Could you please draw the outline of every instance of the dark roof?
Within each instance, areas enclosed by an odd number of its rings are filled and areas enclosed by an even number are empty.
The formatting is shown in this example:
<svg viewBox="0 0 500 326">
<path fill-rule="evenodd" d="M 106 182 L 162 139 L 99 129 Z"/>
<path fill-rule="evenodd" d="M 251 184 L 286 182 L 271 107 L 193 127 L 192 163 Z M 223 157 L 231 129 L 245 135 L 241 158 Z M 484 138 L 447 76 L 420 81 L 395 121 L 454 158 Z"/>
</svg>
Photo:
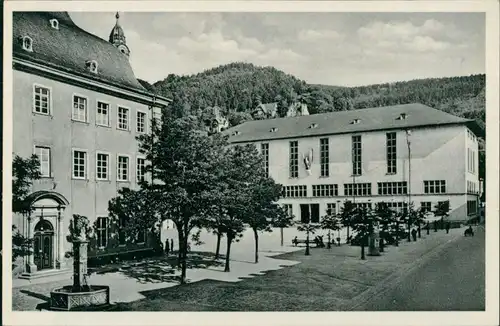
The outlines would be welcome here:
<svg viewBox="0 0 500 326">
<path fill-rule="evenodd" d="M 332 134 L 351 133 L 369 131 L 419 127 L 450 124 L 472 124 L 474 120 L 461 118 L 427 106 L 419 103 L 401 105 L 334 112 L 304 116 L 248 121 L 223 131 L 230 136 L 229 142 L 242 142 L 303 137 Z M 407 115 L 403 121 L 400 117 L 403 113 Z M 355 119 L 359 119 L 359 123 L 353 124 Z"/>
<path fill-rule="evenodd" d="M 13 56 L 51 66 L 121 87 L 130 88 L 144 92 L 144 88 L 136 79 L 127 56 L 122 53 L 110 43 L 96 36 L 85 31 L 77 26 L 66 12 L 13 12 Z M 33 52 L 29 52 L 22 49 L 22 43 L 19 39 L 28 35 L 33 41 Z M 91 73 L 85 68 L 88 60 L 96 60 L 98 64 L 98 74 Z M 56 18 L 59 22 L 59 29 L 52 28 L 49 22 L 50 18 Z"/>
</svg>

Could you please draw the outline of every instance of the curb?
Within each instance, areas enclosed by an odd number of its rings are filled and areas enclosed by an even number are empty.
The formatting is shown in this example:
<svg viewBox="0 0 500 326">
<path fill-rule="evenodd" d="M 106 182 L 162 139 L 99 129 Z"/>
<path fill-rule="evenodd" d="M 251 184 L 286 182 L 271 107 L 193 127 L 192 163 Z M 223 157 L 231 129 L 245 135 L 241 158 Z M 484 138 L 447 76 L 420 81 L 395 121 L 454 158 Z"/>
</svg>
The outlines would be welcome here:
<svg viewBox="0 0 500 326">
<path fill-rule="evenodd" d="M 449 244 L 462 238 L 460 234 L 455 237 L 443 243 L 438 245 L 418 258 L 409 266 L 389 275 L 389 276 L 380 281 L 379 284 L 366 291 L 351 299 L 350 302 L 356 302 L 354 305 L 344 308 L 348 311 L 352 311 L 364 306 L 368 301 L 374 298 L 379 297 L 393 288 L 400 283 L 402 279 L 412 272 L 421 267 L 429 260 L 437 255 Z"/>
</svg>

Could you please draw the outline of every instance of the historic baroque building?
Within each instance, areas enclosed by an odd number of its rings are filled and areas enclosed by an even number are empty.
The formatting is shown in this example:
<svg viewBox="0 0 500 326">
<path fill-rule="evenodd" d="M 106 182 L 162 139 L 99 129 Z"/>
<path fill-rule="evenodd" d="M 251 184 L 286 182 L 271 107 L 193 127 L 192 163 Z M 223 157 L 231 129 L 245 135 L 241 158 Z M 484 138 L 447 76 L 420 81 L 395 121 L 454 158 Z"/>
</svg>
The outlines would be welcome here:
<svg viewBox="0 0 500 326">
<path fill-rule="evenodd" d="M 108 201 L 117 195 L 118 190 L 123 187 L 135 188 L 140 179 L 147 177 L 144 173 L 145 158 L 138 151 L 136 136 L 150 132 L 150 121 L 160 117 L 161 109 L 168 105 L 169 100 L 146 91 L 137 80 L 129 62 L 130 51 L 126 43 L 125 33 L 119 23 L 118 13 L 108 41 L 91 34 L 78 27 L 66 12 L 14 12 L 13 20 L 13 153 L 25 158 L 35 154 L 39 156 L 42 178 L 34 183 L 32 192 L 28 199 L 34 209 L 29 216 L 14 216 L 13 221 L 26 237 L 34 239 L 34 254 L 25 258 L 23 277 L 35 277 L 65 268 L 65 253 L 72 249 L 66 239 L 69 222 L 74 214 L 86 215 L 94 225 L 96 236 L 90 244 L 89 258 L 126 252 L 151 250 L 155 240 L 147 230 L 127 239 L 120 229 L 120 223 L 116 224 L 108 218 Z"/>
<path fill-rule="evenodd" d="M 467 220 L 476 216 L 478 208 L 480 185 L 478 173 L 478 135 L 485 134 L 474 121 L 457 117 L 421 104 L 409 104 L 393 106 L 246 122 L 224 131 L 230 135 L 229 141 L 234 144 L 254 143 L 262 153 L 266 170 L 275 181 L 283 185 L 283 195 L 280 201 L 298 220 L 316 222 L 331 208 L 338 212 L 343 203 L 348 200 L 356 204 L 374 207 L 374 203 L 383 201 L 396 210 L 402 210 L 411 202 L 417 207 L 433 210 L 438 203 L 449 200 L 451 209 L 449 218 L 453 220 Z"/>
</svg>

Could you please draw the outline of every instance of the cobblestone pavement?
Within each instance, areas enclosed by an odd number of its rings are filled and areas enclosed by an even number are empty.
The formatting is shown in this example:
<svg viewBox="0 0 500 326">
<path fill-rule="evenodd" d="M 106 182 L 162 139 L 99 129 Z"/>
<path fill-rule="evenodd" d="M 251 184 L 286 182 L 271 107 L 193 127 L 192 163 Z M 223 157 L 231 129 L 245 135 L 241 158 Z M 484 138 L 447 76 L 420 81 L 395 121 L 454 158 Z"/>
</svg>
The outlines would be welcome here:
<svg viewBox="0 0 500 326">
<path fill-rule="evenodd" d="M 345 245 L 331 248 L 330 261 L 334 264 L 337 277 L 351 283 L 360 282 L 364 284 L 359 291 L 365 290 L 393 272 L 395 268 L 410 264 L 426 253 L 463 234 L 463 229 L 452 229 L 448 235 L 443 230 L 436 233 L 431 231 L 429 235 L 422 233 L 422 238 L 417 243 L 402 241 L 399 247 L 388 247 L 383 255 L 378 257 L 371 257 L 365 261 L 359 261 L 360 248 Z M 94 275 L 90 277 L 90 284 L 102 284 L 111 286 L 111 302 L 129 302 L 139 300 L 143 298 L 142 292 L 171 287 L 178 283 L 173 278 L 180 273 L 171 266 L 171 262 L 164 259 L 149 260 L 145 264 L 109 273 Z M 207 279 L 229 282 L 240 282 L 243 278 L 264 276 L 267 271 L 279 269 L 299 263 L 293 260 L 294 253 L 288 259 L 286 253 L 304 249 L 290 246 L 279 247 L 279 235 L 277 245 L 272 248 L 270 239 L 262 241 L 267 245 L 263 245 L 259 264 L 249 263 L 249 257 L 253 255 L 253 251 L 247 248 L 251 253 L 235 250 L 231 265 L 231 273 L 223 273 L 223 261 L 214 264 L 195 266 L 187 271 L 187 276 L 190 282 L 196 282 Z M 66 275 L 63 279 L 46 283 L 31 284 L 15 287 L 12 294 L 12 307 L 14 311 L 43 309 L 45 304 L 49 299 L 51 290 L 57 287 L 72 284 L 70 276 Z M 362 268 L 356 268 L 360 264 L 370 264 L 370 273 L 364 273 Z M 281 255 L 274 258 L 270 256 Z M 288 242 L 293 238 L 289 237 Z"/>
</svg>

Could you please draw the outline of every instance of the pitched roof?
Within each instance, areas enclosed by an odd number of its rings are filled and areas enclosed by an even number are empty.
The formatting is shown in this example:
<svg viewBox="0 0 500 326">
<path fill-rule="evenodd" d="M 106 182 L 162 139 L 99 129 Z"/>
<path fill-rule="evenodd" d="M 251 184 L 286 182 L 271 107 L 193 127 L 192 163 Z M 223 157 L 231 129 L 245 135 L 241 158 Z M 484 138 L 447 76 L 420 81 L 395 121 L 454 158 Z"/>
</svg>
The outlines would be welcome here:
<svg viewBox="0 0 500 326">
<path fill-rule="evenodd" d="M 271 114 L 277 110 L 277 103 L 260 103 L 254 110 L 254 112 L 260 109 L 262 109 L 262 111 L 268 114 L 270 113 Z"/>
<path fill-rule="evenodd" d="M 85 31 L 77 26 L 66 12 L 13 12 L 13 56 L 18 58 L 25 59 L 82 75 L 97 80 L 121 87 L 130 88 L 144 92 L 144 87 L 137 81 L 127 57 L 110 43 L 96 36 Z M 29 52 L 22 49 L 22 44 L 20 40 L 23 36 L 29 36 L 33 41 L 33 52 Z M 98 74 L 92 73 L 85 68 L 88 60 L 96 60 L 98 64 Z M 48 21 L 55 17 L 59 23 L 59 29 L 53 29 Z"/>
<path fill-rule="evenodd" d="M 354 110 L 333 112 L 321 114 L 273 119 L 248 121 L 234 127 L 227 129 L 224 133 L 229 135 L 229 142 L 243 142 L 302 137 L 322 135 L 393 129 L 439 125 L 467 123 L 474 123 L 474 120 L 461 118 L 422 104 L 409 104 Z M 400 119 L 401 114 L 406 114 L 406 119 Z M 357 119 L 359 123 L 352 123 Z"/>
</svg>

